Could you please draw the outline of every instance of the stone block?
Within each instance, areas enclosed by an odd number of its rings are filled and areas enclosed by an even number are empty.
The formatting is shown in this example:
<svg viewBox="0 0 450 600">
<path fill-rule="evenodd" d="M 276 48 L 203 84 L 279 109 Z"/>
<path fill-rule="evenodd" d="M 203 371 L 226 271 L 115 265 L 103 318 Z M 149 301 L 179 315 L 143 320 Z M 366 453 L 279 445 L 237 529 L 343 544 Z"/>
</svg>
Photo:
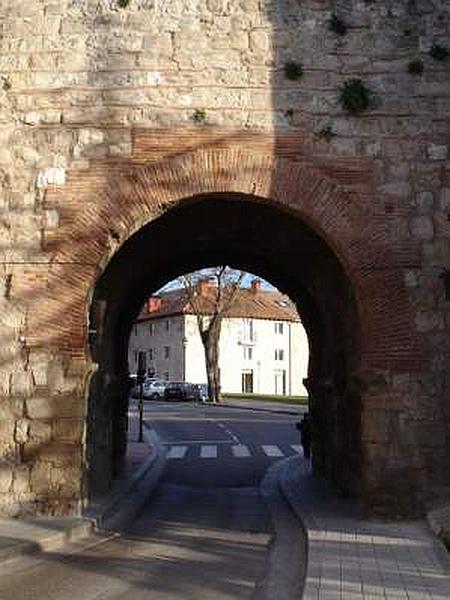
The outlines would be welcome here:
<svg viewBox="0 0 450 600">
<path fill-rule="evenodd" d="M 420 240 L 429 240 L 433 239 L 434 235 L 434 226 L 432 221 L 430 217 L 426 216 L 419 216 L 421 217 L 416 217 L 410 221 L 410 227 L 411 235 L 416 238 Z"/>
<path fill-rule="evenodd" d="M 26 400 L 26 407 L 28 416 L 32 419 L 41 419 L 48 420 L 54 418 L 73 417 L 71 418 L 84 417 L 86 408 L 86 403 L 83 397 L 68 395 L 58 395 L 48 397 L 38 396 L 34 396 Z"/>
<path fill-rule="evenodd" d="M 80 469 L 75 467 L 67 468 L 68 467 L 62 468 L 56 467 L 51 469 L 51 486 L 61 491 L 65 497 L 79 497 L 81 493 L 82 475 Z"/>
<path fill-rule="evenodd" d="M 36 355 L 32 353 L 29 360 L 30 367 L 33 377 L 35 385 L 41 387 L 46 386 L 48 382 L 47 378 L 48 360 L 47 355 Z"/>
<path fill-rule="evenodd" d="M 448 146 L 443 144 L 430 144 L 427 148 L 427 154 L 429 159 L 435 161 L 446 160 L 448 157 Z"/>
<path fill-rule="evenodd" d="M 68 442 L 70 443 L 81 442 L 83 436 L 85 424 L 84 420 L 78 419 L 56 419 L 52 425 L 52 434 L 54 439 L 61 442 Z"/>
<path fill-rule="evenodd" d="M 362 438 L 365 442 L 383 444 L 389 443 L 390 435 L 390 429 L 391 415 L 389 411 L 385 410 L 371 410 L 373 411 L 363 413 L 361 423 Z"/>
<path fill-rule="evenodd" d="M 4 463 L 0 463 L 0 494 L 2 493 L 9 492 L 11 488 L 13 479 L 13 467 L 10 465 Z"/>
<path fill-rule="evenodd" d="M 8 492 L 0 493 L 0 513 L 3 517 L 8 518 L 14 518 L 20 515 L 21 511 L 21 507 L 17 497 Z"/>
<path fill-rule="evenodd" d="M 418 331 L 424 333 L 428 333 L 434 331 L 439 331 L 444 329 L 444 318 L 442 313 L 437 311 L 432 311 L 420 311 L 416 313 L 415 322 Z"/>
<path fill-rule="evenodd" d="M 423 191 L 416 193 L 414 203 L 419 213 L 428 213 L 432 210 L 434 203 L 434 196 L 433 192 L 429 191 Z"/>
<path fill-rule="evenodd" d="M 64 185 L 66 180 L 66 172 L 64 168 L 58 167 L 49 167 L 39 172 L 37 179 L 36 184 L 38 188 L 45 188 L 51 185 L 58 186 Z"/>
<path fill-rule="evenodd" d="M 20 419 L 16 422 L 14 438 L 18 444 L 23 444 L 27 442 L 29 435 L 29 425 L 30 423 L 28 419 Z"/>
<path fill-rule="evenodd" d="M 408 446 L 412 446 L 418 450 L 422 447 L 431 448 L 444 448 L 446 437 L 445 424 L 425 421 L 415 421 L 407 420 L 403 425 L 401 432 L 401 444 Z"/>
<path fill-rule="evenodd" d="M 380 187 L 380 193 L 386 196 L 405 199 L 409 198 L 411 194 L 411 186 L 409 182 L 403 181 L 394 181 L 396 182 L 387 183 L 381 186 Z"/>
<path fill-rule="evenodd" d="M 30 468 L 26 466 L 18 467 L 14 470 L 13 484 L 13 492 L 16 494 L 25 494 L 30 492 Z"/>
<path fill-rule="evenodd" d="M 37 421 L 33 420 L 29 422 L 29 437 L 33 440 L 41 442 L 50 440 L 52 435 L 52 427 L 50 422 L 42 421 Z"/>
<path fill-rule="evenodd" d="M 0 422 L 5 421 L 14 421 L 19 418 L 23 417 L 24 413 L 24 402 L 22 399 L 12 398 L 2 398 L 0 405 Z"/>
<path fill-rule="evenodd" d="M 254 30 L 250 32 L 249 39 L 250 50 L 253 52 L 268 52 L 271 46 L 271 40 L 267 31 L 263 30 Z"/>
<path fill-rule="evenodd" d="M 29 371 L 14 371 L 11 376 L 11 395 L 16 396 L 30 397 L 32 395 L 34 387 L 34 383 L 32 373 Z"/>
<path fill-rule="evenodd" d="M 45 225 L 45 229 L 57 229 L 59 225 L 59 211 L 55 209 L 47 209 L 49 210 L 45 210 L 44 215 Z"/>
<path fill-rule="evenodd" d="M 448 213 L 450 212 L 450 188 L 443 188 L 440 193 L 439 201 L 440 207 L 443 212 Z"/>
<path fill-rule="evenodd" d="M 32 492 L 46 494 L 50 487 L 50 480 L 51 466 L 43 462 L 37 462 L 31 469 L 30 486 Z"/>
</svg>

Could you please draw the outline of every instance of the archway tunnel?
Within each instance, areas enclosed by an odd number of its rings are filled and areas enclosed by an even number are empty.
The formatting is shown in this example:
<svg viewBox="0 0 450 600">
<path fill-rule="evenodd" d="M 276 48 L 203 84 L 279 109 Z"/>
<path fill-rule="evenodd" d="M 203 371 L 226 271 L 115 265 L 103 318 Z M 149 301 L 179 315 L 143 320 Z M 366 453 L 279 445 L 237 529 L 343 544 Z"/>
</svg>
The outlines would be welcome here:
<svg viewBox="0 0 450 600">
<path fill-rule="evenodd" d="M 187 199 L 131 236 L 114 256 L 97 282 L 93 295 L 90 317 L 90 346 L 93 360 L 98 367 L 90 382 L 86 460 L 86 481 L 88 497 L 107 491 L 116 465 L 125 451 L 129 384 L 127 365 L 128 340 L 133 323 L 146 299 L 167 282 L 184 273 L 219 264 L 226 264 L 255 274 L 269 281 L 294 301 L 308 336 L 310 352 L 306 386 L 308 390 L 313 433 L 313 465 L 315 473 L 332 480 L 342 493 L 359 494 L 362 489 L 362 452 L 360 427 L 361 401 L 351 382 L 359 360 L 359 332 L 356 302 L 351 283 L 335 253 L 313 229 L 286 210 L 259 198 L 240 194 L 221 193 L 197 196 Z"/>
</svg>

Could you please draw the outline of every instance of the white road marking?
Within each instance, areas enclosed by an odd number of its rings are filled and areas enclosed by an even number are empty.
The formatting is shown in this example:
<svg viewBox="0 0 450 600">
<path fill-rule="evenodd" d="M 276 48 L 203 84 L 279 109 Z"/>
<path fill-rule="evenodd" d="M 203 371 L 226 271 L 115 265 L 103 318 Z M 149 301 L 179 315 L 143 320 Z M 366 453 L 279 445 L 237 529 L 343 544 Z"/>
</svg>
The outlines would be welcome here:
<svg viewBox="0 0 450 600">
<path fill-rule="evenodd" d="M 168 452 L 166 457 L 169 459 L 180 459 L 184 458 L 186 454 L 188 449 L 187 446 L 171 446 Z"/>
<path fill-rule="evenodd" d="M 303 454 L 303 450 L 301 445 L 291 445 L 291 447 L 295 452 L 299 454 Z"/>
<path fill-rule="evenodd" d="M 205 445 L 201 447 L 200 456 L 202 458 L 217 458 L 217 446 L 207 445 Z"/>
<path fill-rule="evenodd" d="M 234 444 L 239 444 L 241 443 L 239 438 L 223 423 L 219 422 L 217 422 L 217 426 L 221 428 L 232 440 Z"/>
<path fill-rule="evenodd" d="M 198 446 L 202 444 L 211 445 L 221 445 L 219 444 L 228 445 L 232 445 L 234 442 L 231 440 L 207 440 L 201 439 L 203 440 L 178 440 L 167 442 L 162 442 L 162 446 L 186 445 L 187 446 Z"/>
<path fill-rule="evenodd" d="M 249 457 L 251 456 L 250 452 L 247 446 L 242 444 L 232 446 L 232 452 L 234 456 L 238 458 Z"/>
<path fill-rule="evenodd" d="M 277 445 L 263 445 L 262 448 L 263 452 L 269 457 L 280 457 L 284 456 L 284 454 Z"/>
</svg>

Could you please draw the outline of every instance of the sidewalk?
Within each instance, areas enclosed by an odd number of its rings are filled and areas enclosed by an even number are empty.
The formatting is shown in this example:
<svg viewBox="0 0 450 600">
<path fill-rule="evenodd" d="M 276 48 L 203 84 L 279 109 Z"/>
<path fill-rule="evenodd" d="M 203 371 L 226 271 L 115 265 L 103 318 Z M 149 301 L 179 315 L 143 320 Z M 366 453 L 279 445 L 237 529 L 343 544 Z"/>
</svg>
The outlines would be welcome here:
<svg viewBox="0 0 450 600">
<path fill-rule="evenodd" d="M 308 411 L 308 406 L 277 402 L 271 402 L 256 400 L 243 400 L 236 398 L 229 399 L 223 398 L 219 404 L 213 404 L 206 402 L 200 403 L 201 406 L 212 406 L 216 408 L 224 407 L 228 408 L 245 409 L 264 412 L 268 412 L 293 415 L 299 417 Z"/>
<path fill-rule="evenodd" d="M 136 412 L 133 408 L 130 412 L 129 427 L 129 438 L 127 451 L 119 476 L 114 480 L 112 488 L 105 499 L 98 500 L 90 506 L 84 517 L 63 518 L 49 517 L 38 517 L 8 518 L 0 519 L 0 561 L 11 559 L 38 553 L 52 551 L 70 541 L 74 541 L 90 534 L 94 528 L 94 524 L 101 525 L 106 519 L 111 517 L 120 505 L 126 503 L 125 499 L 131 490 L 143 476 L 154 464 L 157 458 L 157 452 L 146 429 L 143 443 L 137 442 L 138 435 L 137 416 Z"/>
<path fill-rule="evenodd" d="M 308 474 L 304 458 L 293 457 L 285 461 L 279 480 L 284 496 L 303 523 L 308 535 L 308 562 L 304 596 L 304 600 L 423 600 L 427 599 L 446 600 L 450 599 L 450 555 L 430 531 L 425 521 L 395 521 L 369 520 L 362 517 L 353 503 L 336 498 L 330 486 Z"/>
</svg>

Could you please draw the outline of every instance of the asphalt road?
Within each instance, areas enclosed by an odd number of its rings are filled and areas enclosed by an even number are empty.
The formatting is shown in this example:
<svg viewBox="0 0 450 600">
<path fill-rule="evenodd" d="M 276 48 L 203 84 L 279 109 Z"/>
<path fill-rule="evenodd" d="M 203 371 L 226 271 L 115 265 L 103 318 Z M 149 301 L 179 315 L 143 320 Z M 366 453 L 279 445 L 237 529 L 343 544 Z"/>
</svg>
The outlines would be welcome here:
<svg viewBox="0 0 450 600">
<path fill-rule="evenodd" d="M 277 518 L 261 495 L 259 485 L 264 478 L 266 490 L 275 498 L 277 488 L 265 474 L 274 462 L 298 452 L 299 437 L 295 427 L 296 417 L 190 404 L 148 402 L 145 407 L 146 422 L 156 431 L 166 451 L 166 464 L 159 484 L 136 518 L 113 537 L 99 536 L 86 541 L 84 546 L 47 554 L 39 559 L 27 559 L 0 567 L 0 600 L 134 600 L 148 598 L 155 600 L 182 599 L 202 600 L 213 599 L 285 599 L 299 597 L 296 583 L 300 549 L 288 539 L 283 552 L 276 552 L 283 536 L 273 536 L 281 517 L 283 528 L 298 539 L 300 528 L 280 499 L 275 499 Z M 288 576 L 294 576 L 291 590 L 287 593 L 280 589 Z M 284 571 L 277 562 L 280 555 L 287 574 L 279 586 L 276 577 Z M 294 561 L 294 570 L 288 562 L 289 555 Z"/>
<path fill-rule="evenodd" d="M 168 461 L 162 478 L 162 482 L 209 488 L 258 486 L 264 474 L 273 461 L 296 454 L 299 450 L 300 438 L 295 426 L 298 417 L 288 414 L 254 411 L 217 406 L 206 406 L 190 403 L 165 403 L 145 402 L 145 420 L 156 432 L 167 451 Z"/>
</svg>

